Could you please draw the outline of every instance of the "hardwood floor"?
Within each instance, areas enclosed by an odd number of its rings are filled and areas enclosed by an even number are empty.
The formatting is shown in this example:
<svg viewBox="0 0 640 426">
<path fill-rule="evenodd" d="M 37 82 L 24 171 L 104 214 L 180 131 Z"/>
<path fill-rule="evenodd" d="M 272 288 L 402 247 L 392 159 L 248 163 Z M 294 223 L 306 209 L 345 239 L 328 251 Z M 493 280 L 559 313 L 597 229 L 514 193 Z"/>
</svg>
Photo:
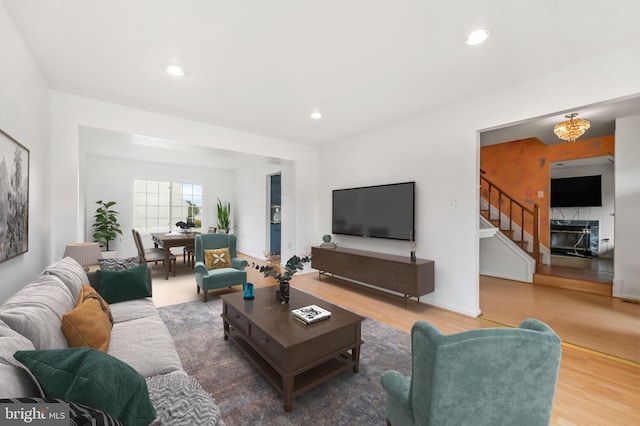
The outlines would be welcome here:
<svg viewBox="0 0 640 426">
<path fill-rule="evenodd" d="M 595 329 L 599 333 L 587 333 L 585 348 L 593 347 L 610 332 L 617 330 L 618 316 L 614 322 L 611 315 L 617 315 L 609 306 L 598 306 L 579 297 L 576 306 L 569 309 L 552 303 L 526 288 L 517 296 L 511 293 L 492 295 L 497 287 L 510 283 L 486 284 L 484 278 L 481 283 L 481 305 L 483 317 L 473 318 L 410 300 L 405 310 L 402 298 L 335 278 L 324 277 L 320 280 L 317 273 L 295 275 L 292 286 L 384 323 L 408 333 L 415 320 L 426 320 L 438 327 L 444 333 L 448 334 L 466 330 L 496 326 L 497 321 L 504 324 L 517 323 L 529 316 L 539 318 L 546 322 L 542 317 L 559 309 L 554 315 L 575 324 L 565 332 L 563 326 L 556 330 L 563 339 L 573 340 L 571 332 L 583 327 L 572 319 L 571 310 L 584 311 L 588 317 L 586 326 Z M 608 355 L 610 346 L 606 345 L 598 352 L 568 343 L 563 343 L 563 355 L 552 415 L 551 424 L 564 426 L 575 425 L 637 425 L 640 418 L 640 369 L 637 363 Z M 194 273 L 182 265 L 178 258 L 177 277 L 165 281 L 161 268 L 154 268 L 154 302 L 159 306 L 196 300 L 202 301 L 202 294 L 196 295 Z M 628 334 L 628 330 L 623 331 L 632 349 L 637 335 L 639 317 L 632 303 L 630 312 L 619 314 L 632 326 L 636 324 L 636 334 Z M 257 271 L 248 268 L 249 281 L 258 287 L 272 285 L 272 281 L 266 279 Z M 211 299 L 228 292 L 242 291 L 239 287 L 209 293 Z M 517 308 L 525 299 L 529 299 L 530 312 Z M 488 317 L 503 312 L 500 321 Z M 569 291 L 538 287 L 547 291 Z"/>
<path fill-rule="evenodd" d="M 480 305 L 482 313 L 481 317 L 502 324 L 515 327 L 526 317 L 535 317 L 550 325 L 564 341 L 576 345 L 621 358 L 640 364 L 640 305 L 612 297 L 569 290 L 536 285 L 490 277 L 480 276 Z"/>
</svg>

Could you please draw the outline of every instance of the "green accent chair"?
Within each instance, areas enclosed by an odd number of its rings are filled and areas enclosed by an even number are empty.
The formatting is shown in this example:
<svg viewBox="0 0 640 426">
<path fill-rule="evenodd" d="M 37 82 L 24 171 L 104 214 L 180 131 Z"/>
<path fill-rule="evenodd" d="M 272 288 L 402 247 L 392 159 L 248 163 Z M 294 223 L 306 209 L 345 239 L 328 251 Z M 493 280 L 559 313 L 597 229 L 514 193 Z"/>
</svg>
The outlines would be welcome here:
<svg viewBox="0 0 640 426">
<path fill-rule="evenodd" d="M 243 259 L 237 258 L 236 245 L 236 234 L 211 234 L 203 234 L 195 236 L 195 269 L 198 295 L 203 289 L 204 295 L 204 303 L 208 300 L 207 294 L 209 290 L 217 289 L 237 285 L 244 285 L 246 283 L 247 273 L 244 269 L 248 266 L 248 262 Z M 232 268 L 224 268 L 209 270 L 205 267 L 204 250 L 217 249 L 228 248 L 232 264 Z"/>
<path fill-rule="evenodd" d="M 518 328 L 492 328 L 472 330 L 445 336 L 434 326 L 424 321 L 417 321 L 412 328 L 412 373 L 409 379 L 394 369 L 383 372 L 381 383 L 387 395 L 386 404 L 387 423 L 394 426 L 415 425 L 431 426 L 500 425 L 549 425 L 562 352 L 560 339 L 550 327 L 537 319 L 525 319 Z"/>
</svg>

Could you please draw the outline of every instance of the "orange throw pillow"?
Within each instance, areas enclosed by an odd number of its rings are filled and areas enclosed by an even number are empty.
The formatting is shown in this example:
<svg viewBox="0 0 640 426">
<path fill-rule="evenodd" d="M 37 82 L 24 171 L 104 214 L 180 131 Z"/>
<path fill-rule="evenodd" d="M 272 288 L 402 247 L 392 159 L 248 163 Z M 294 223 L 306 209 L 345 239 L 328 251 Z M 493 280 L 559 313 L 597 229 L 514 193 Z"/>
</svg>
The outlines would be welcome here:
<svg viewBox="0 0 640 426">
<path fill-rule="evenodd" d="M 204 250 L 205 264 L 206 268 L 210 270 L 222 268 L 230 268 L 232 264 L 228 247 L 227 248 L 219 249 Z"/>
<path fill-rule="evenodd" d="M 110 309 L 108 305 L 92 286 L 83 285 L 77 303 L 76 308 L 64 314 L 62 318 L 62 326 L 63 332 L 67 340 L 69 347 L 88 347 L 107 352 L 110 341 L 110 336 L 113 325 L 113 321 Z"/>
</svg>

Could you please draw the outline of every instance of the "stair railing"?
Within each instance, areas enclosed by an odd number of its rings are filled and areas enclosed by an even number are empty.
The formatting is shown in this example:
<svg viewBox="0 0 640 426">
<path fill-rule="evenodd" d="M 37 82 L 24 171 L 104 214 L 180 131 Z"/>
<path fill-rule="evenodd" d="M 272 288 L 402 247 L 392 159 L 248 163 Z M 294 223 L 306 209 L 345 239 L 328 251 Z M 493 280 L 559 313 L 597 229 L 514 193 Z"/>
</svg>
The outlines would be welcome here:
<svg viewBox="0 0 640 426">
<path fill-rule="evenodd" d="M 533 249 L 531 254 L 536 263 L 536 270 L 540 262 L 539 233 L 539 207 L 537 203 L 533 204 L 532 210 L 510 196 L 496 185 L 482 175 L 480 177 L 480 197 L 488 202 L 489 215 L 488 219 L 491 220 L 491 210 L 494 206 L 498 212 L 498 228 L 503 231 L 509 231 L 512 240 L 516 240 L 514 233 L 514 224 L 520 226 L 520 241 L 524 242 L 524 236 L 525 228 L 529 228 L 531 231 Z M 502 218 L 504 214 L 508 219 L 508 228 L 502 228 Z M 531 219 L 530 226 L 528 226 L 527 219 Z M 522 248 L 527 251 L 525 247 Z"/>
</svg>

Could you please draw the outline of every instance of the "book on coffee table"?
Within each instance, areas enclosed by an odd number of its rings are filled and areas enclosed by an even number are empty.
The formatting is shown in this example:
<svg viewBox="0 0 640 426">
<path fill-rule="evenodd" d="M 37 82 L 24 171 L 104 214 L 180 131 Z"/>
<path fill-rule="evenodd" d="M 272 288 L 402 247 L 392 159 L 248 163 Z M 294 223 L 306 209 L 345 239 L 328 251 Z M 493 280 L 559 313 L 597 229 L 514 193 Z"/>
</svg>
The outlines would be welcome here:
<svg viewBox="0 0 640 426">
<path fill-rule="evenodd" d="M 331 312 L 328 311 L 315 305 L 311 305 L 292 310 L 294 318 L 305 324 L 309 324 L 313 323 L 330 318 Z"/>
</svg>

